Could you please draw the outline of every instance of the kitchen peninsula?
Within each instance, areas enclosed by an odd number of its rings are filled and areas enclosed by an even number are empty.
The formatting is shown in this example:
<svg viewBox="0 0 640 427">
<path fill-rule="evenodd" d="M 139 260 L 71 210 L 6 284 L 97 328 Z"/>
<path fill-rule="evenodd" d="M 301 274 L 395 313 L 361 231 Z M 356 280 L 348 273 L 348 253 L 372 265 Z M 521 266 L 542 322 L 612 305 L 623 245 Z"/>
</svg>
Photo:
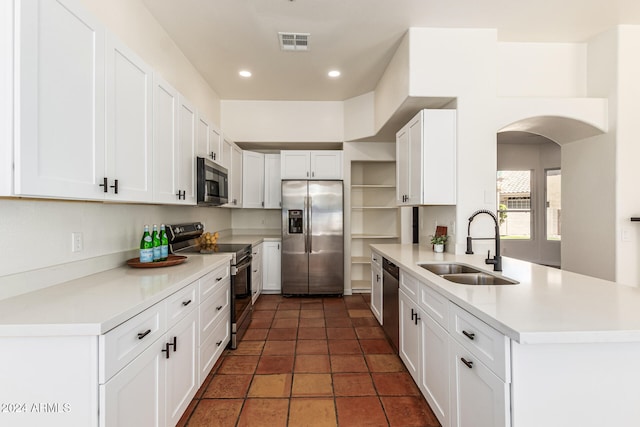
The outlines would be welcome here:
<svg viewBox="0 0 640 427">
<path fill-rule="evenodd" d="M 429 246 L 390 244 L 371 245 L 373 252 L 400 266 L 400 355 L 443 424 L 451 421 L 450 425 L 559 426 L 636 426 L 640 421 L 640 408 L 637 404 L 637 386 L 640 382 L 640 368 L 636 363 L 640 355 L 640 292 L 637 288 L 504 257 L 502 273 L 494 273 L 491 266 L 485 264 L 483 255 L 434 254 Z M 421 267 L 429 263 L 460 263 L 520 282 L 514 285 L 476 286 L 453 283 Z M 486 416 L 494 421 L 488 424 L 472 418 Z"/>
</svg>

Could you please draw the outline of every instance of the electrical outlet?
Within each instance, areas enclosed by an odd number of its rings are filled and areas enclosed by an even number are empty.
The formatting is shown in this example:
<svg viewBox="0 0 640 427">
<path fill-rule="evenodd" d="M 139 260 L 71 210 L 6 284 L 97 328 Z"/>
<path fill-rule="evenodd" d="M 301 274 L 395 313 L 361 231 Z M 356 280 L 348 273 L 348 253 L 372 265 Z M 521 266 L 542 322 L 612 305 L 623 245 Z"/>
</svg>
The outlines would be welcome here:
<svg viewBox="0 0 640 427">
<path fill-rule="evenodd" d="M 72 232 L 72 252 L 81 252 L 83 249 L 83 236 L 82 232 Z"/>
</svg>

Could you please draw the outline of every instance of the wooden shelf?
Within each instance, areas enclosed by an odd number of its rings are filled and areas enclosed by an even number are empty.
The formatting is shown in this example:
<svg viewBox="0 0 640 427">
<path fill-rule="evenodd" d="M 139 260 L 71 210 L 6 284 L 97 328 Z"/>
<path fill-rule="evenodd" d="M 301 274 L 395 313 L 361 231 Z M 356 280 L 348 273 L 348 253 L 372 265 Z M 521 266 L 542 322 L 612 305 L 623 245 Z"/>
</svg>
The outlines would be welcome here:
<svg viewBox="0 0 640 427">
<path fill-rule="evenodd" d="M 352 210 L 394 210 L 399 208 L 396 206 L 352 206 Z"/>
<path fill-rule="evenodd" d="M 357 293 L 366 292 L 370 292 L 371 290 L 371 281 L 369 280 L 352 280 L 351 283 L 352 292 Z"/>
<path fill-rule="evenodd" d="M 355 189 L 356 188 L 378 188 L 395 189 L 395 185 L 393 184 L 352 184 L 351 187 Z"/>
</svg>

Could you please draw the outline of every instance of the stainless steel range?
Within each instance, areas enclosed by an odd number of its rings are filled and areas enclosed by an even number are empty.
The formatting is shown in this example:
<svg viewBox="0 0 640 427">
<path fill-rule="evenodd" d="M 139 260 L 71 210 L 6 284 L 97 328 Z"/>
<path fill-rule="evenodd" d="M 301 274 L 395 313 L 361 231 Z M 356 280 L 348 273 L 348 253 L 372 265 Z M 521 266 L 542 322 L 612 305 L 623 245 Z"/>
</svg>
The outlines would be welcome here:
<svg viewBox="0 0 640 427">
<path fill-rule="evenodd" d="M 217 244 L 204 247 L 199 244 L 199 238 L 205 230 L 201 222 L 178 224 L 166 226 L 170 244 L 170 252 L 175 253 L 199 253 L 204 254 L 227 253 L 231 254 L 231 331 L 230 349 L 236 349 L 238 343 L 246 331 L 251 320 L 252 307 L 251 272 L 251 245 L 243 244 Z"/>
</svg>

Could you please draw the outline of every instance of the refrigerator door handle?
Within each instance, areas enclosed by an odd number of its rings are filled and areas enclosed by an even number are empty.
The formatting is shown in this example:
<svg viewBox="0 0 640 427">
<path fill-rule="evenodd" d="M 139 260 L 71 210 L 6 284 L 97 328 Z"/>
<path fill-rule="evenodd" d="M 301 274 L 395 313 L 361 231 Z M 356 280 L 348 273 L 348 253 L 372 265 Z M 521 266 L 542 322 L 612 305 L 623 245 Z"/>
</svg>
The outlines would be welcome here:
<svg viewBox="0 0 640 427">
<path fill-rule="evenodd" d="M 312 232 L 312 198 L 310 195 L 308 198 L 308 205 L 307 209 L 308 219 L 307 224 L 308 234 L 308 238 L 309 242 L 308 247 L 309 247 L 308 252 L 310 255 L 312 252 L 312 243 L 313 239 Z"/>
<path fill-rule="evenodd" d="M 304 221 L 303 228 L 304 243 L 305 249 L 305 253 L 308 253 L 308 221 L 308 197 L 304 197 L 304 210 L 303 223 Z"/>
</svg>

